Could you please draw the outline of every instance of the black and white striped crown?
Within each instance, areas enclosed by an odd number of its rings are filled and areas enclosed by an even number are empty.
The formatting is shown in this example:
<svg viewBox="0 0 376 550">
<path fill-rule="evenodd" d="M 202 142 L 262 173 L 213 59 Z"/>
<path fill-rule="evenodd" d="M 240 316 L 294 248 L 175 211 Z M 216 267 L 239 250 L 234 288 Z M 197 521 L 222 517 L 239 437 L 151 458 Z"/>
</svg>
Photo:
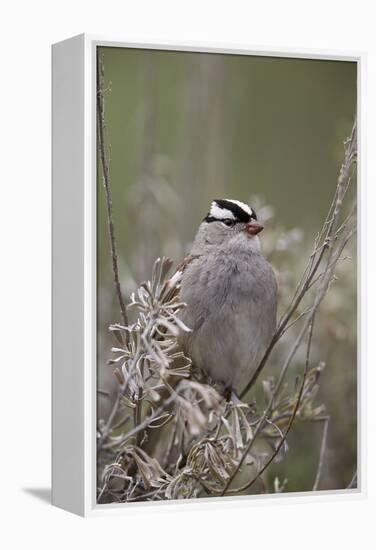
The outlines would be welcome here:
<svg viewBox="0 0 376 550">
<path fill-rule="evenodd" d="M 248 223 L 252 220 L 257 220 L 256 214 L 252 208 L 246 204 L 238 200 L 222 199 L 217 199 L 212 202 L 210 210 L 206 217 L 203 220 L 209 223 L 216 221 L 232 220 L 233 222 Z"/>
</svg>

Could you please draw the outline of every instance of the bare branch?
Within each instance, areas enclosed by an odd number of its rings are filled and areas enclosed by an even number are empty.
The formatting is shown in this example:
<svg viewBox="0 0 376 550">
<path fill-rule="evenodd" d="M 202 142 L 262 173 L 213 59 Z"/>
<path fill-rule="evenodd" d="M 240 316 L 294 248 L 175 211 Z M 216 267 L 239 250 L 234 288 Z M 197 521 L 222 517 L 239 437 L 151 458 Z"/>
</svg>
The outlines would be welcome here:
<svg viewBox="0 0 376 550">
<path fill-rule="evenodd" d="M 274 347 L 285 331 L 288 324 L 291 318 L 309 289 L 314 278 L 324 258 L 325 253 L 333 247 L 333 243 L 338 236 L 341 209 L 345 195 L 351 181 L 351 168 L 356 158 L 357 150 L 357 125 L 355 120 L 350 137 L 345 143 L 345 157 L 340 172 L 336 189 L 327 217 L 319 234 L 316 240 L 314 249 L 310 257 L 306 268 L 301 279 L 298 284 L 292 300 L 285 313 L 280 320 L 276 331 L 257 368 L 251 378 L 249 382 L 240 394 L 241 398 L 245 396 L 255 383 L 266 363 Z M 348 220 L 346 221 L 341 229 L 347 226 Z"/>
<path fill-rule="evenodd" d="M 279 452 L 282 447 L 291 428 L 297 413 L 300 403 L 309 366 L 309 362 L 314 322 L 314 316 L 313 314 L 310 324 L 310 328 L 307 347 L 305 367 L 300 388 L 293 411 L 290 417 L 288 425 L 275 450 L 263 466 L 251 480 L 241 487 L 236 490 L 236 492 L 241 492 L 251 487 L 272 462 Z M 274 399 L 278 392 L 282 381 L 280 378 L 269 405 L 263 415 L 246 450 L 243 454 L 242 458 L 237 467 L 229 479 L 222 493 L 223 496 L 228 490 L 232 482 L 249 452 L 256 437 L 258 432 L 261 430 L 273 403 Z"/>
<path fill-rule="evenodd" d="M 320 233 L 319 240 L 324 233 L 327 247 L 322 247 L 316 263 L 312 262 L 316 254 L 316 249 L 312 254 L 305 272 L 307 274 L 305 280 L 297 285 L 302 289 L 296 291 L 294 300 L 280 323 L 278 329 L 255 374 L 241 395 L 242 396 L 248 391 L 261 371 L 272 349 L 280 337 L 292 314 L 296 309 L 306 292 L 323 259 L 326 248 L 329 250 L 325 266 L 322 275 L 312 306 L 307 314 L 304 324 L 290 351 L 281 371 L 280 375 L 272 396 L 249 443 L 246 447 L 237 466 L 229 478 L 221 494 L 223 495 L 227 492 L 249 453 L 273 406 L 274 401 L 280 390 L 289 366 L 307 331 L 312 326 L 315 315 L 326 293 L 331 282 L 334 270 L 345 246 L 355 231 L 354 225 L 345 233 L 332 240 L 333 235 L 337 232 L 342 204 L 350 179 L 350 169 L 356 154 L 356 123 L 354 123 L 351 138 L 346 142 L 345 159 L 340 172 L 334 199 L 328 213 L 327 219 Z M 272 461 L 276 453 L 270 458 L 258 474 L 244 486 L 237 490 L 237 492 L 249 488 Z M 297 405 L 290 419 L 286 434 L 290 428 L 297 412 Z M 279 451 L 284 440 L 276 447 Z M 329 228 L 325 232 L 325 227 L 329 220 Z M 300 396 L 303 389 L 303 384 L 300 390 Z M 316 248 L 318 243 L 317 239 Z"/>
<path fill-rule="evenodd" d="M 337 262 L 342 252 L 344 247 L 353 233 L 353 228 L 348 233 L 342 236 L 335 249 L 333 248 L 328 258 L 324 274 L 322 278 L 320 286 L 317 291 L 313 305 L 310 311 L 307 315 L 305 322 L 288 355 L 283 366 L 277 383 L 272 396 L 263 414 L 257 427 L 254 432 L 253 437 L 244 451 L 242 457 L 233 473 L 230 477 L 222 493 L 222 496 L 227 492 L 232 482 L 237 474 L 250 451 L 256 439 L 256 437 L 261 430 L 269 413 L 272 409 L 274 401 L 280 390 L 288 369 L 295 354 L 300 346 L 309 327 L 313 321 L 315 315 L 327 291 Z M 245 490 L 251 486 L 260 474 L 259 472 L 256 477 L 246 484 L 241 490 Z M 271 460 L 267 462 L 266 467 L 270 464 Z"/>
<path fill-rule="evenodd" d="M 114 225 L 113 221 L 112 200 L 109 172 L 109 163 L 106 157 L 104 138 L 105 128 L 104 105 L 104 91 L 103 87 L 104 73 L 103 65 L 98 56 L 97 61 L 97 107 L 98 147 L 101 161 L 103 177 L 103 183 L 106 197 L 107 215 L 108 228 L 110 243 L 112 263 L 115 289 L 121 312 L 122 321 L 124 325 L 128 325 L 128 319 L 124 302 L 122 295 L 119 277 L 117 255 L 117 250 Z"/>
</svg>

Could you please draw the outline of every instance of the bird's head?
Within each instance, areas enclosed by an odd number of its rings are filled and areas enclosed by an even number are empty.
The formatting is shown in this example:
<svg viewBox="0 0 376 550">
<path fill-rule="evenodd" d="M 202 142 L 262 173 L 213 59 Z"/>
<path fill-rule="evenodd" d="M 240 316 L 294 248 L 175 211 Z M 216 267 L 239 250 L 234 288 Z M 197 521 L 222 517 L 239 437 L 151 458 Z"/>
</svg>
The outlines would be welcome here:
<svg viewBox="0 0 376 550">
<path fill-rule="evenodd" d="M 222 246 L 222 244 L 238 242 L 251 245 L 251 240 L 256 250 L 259 249 L 259 240 L 257 236 L 263 229 L 263 225 L 258 222 L 256 213 L 252 207 L 238 200 L 224 199 L 216 199 L 212 203 L 209 211 L 201 224 L 198 236 L 202 244 Z"/>
</svg>

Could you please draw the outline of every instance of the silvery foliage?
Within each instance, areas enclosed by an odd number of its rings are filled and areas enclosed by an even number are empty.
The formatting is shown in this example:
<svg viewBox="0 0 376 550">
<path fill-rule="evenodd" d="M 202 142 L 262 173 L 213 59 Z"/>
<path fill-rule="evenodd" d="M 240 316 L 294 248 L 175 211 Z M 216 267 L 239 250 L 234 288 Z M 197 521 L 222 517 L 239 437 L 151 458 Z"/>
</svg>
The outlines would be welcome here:
<svg viewBox="0 0 376 550">
<path fill-rule="evenodd" d="M 135 321 L 126 327 L 116 323 L 109 328 L 118 342 L 112 350 L 113 356 L 109 363 L 118 382 L 119 393 L 109 422 L 99 422 L 98 441 L 101 468 L 98 501 L 103 502 L 192 498 L 205 495 L 220 495 L 228 479 L 238 466 L 245 449 L 253 437 L 253 427 L 258 423 L 260 416 L 253 404 L 226 402 L 214 383 L 192 369 L 191 362 L 177 346 L 178 331 L 190 331 L 179 318 L 179 313 L 185 306 L 179 299 L 179 278 L 167 278 L 173 262 L 166 258 L 158 258 L 154 265 L 151 280 L 143 283 L 131 297 L 129 307 L 135 314 Z M 242 472 L 256 472 L 261 468 L 266 455 L 265 445 L 273 450 L 282 438 L 281 426 L 291 413 L 296 401 L 296 394 L 289 395 L 285 387 L 286 393 L 281 392 L 264 428 L 258 435 L 257 441 L 242 467 Z M 316 393 L 320 367 L 312 371 L 306 382 L 298 414 L 301 418 L 319 416 L 322 410 L 311 405 Z M 263 385 L 266 400 L 273 389 L 273 379 L 269 378 Z M 282 491 L 287 483 L 274 480 L 275 492 Z M 288 447 L 285 443 L 277 458 L 282 459 Z"/>
</svg>

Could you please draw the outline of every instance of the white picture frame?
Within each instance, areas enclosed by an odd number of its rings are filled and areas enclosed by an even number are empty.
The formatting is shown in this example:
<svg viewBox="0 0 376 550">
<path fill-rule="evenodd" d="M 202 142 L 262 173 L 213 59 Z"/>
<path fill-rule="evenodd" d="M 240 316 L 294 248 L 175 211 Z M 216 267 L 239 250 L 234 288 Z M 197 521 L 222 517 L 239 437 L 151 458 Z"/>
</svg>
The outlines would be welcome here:
<svg viewBox="0 0 376 550">
<path fill-rule="evenodd" d="M 358 268 L 358 290 L 359 294 L 358 327 L 359 348 L 358 359 L 358 488 L 344 491 L 321 491 L 317 493 L 294 493 L 249 497 L 231 497 L 200 501 L 164 502 L 168 506 L 187 506 L 208 507 L 214 501 L 234 505 L 264 505 L 270 498 L 280 502 L 302 500 L 358 498 L 366 494 L 364 438 L 365 375 L 362 365 L 363 333 L 360 329 L 365 319 L 363 257 L 363 231 L 362 210 L 365 199 L 365 190 L 363 169 L 364 117 L 362 109 L 362 98 L 365 69 L 365 53 L 345 54 L 339 52 L 254 49 L 250 47 L 237 48 L 224 44 L 139 44 L 85 35 L 79 35 L 52 46 L 52 177 L 53 245 L 52 268 L 53 277 L 52 426 L 52 501 L 54 505 L 82 516 L 106 514 L 136 506 L 161 506 L 161 503 L 117 504 L 96 504 L 96 99 L 96 50 L 98 46 L 174 50 L 196 52 L 338 60 L 357 62 L 358 71 L 358 133 L 359 137 L 358 192 L 359 205 L 358 240 L 359 251 Z"/>
</svg>

